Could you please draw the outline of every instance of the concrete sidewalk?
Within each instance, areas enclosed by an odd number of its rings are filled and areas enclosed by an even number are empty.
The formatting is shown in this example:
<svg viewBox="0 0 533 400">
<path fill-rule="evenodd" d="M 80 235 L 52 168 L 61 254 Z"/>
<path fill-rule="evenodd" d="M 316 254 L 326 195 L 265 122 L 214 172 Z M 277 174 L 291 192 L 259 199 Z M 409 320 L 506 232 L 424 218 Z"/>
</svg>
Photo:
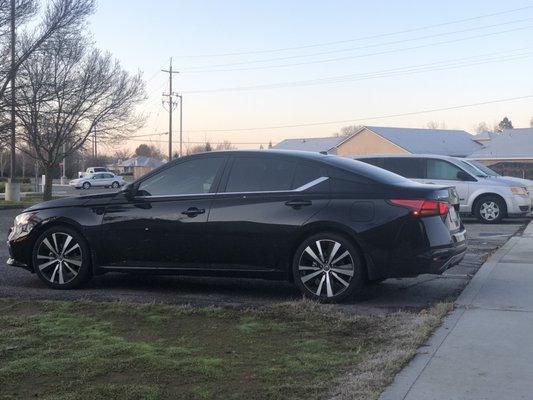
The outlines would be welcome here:
<svg viewBox="0 0 533 400">
<path fill-rule="evenodd" d="M 529 224 L 522 236 L 512 238 L 484 264 L 456 302 L 456 308 L 417 355 L 397 376 L 394 382 L 381 396 L 380 400 L 430 400 L 492 399 L 496 400 L 533 399 L 533 223 Z"/>
</svg>

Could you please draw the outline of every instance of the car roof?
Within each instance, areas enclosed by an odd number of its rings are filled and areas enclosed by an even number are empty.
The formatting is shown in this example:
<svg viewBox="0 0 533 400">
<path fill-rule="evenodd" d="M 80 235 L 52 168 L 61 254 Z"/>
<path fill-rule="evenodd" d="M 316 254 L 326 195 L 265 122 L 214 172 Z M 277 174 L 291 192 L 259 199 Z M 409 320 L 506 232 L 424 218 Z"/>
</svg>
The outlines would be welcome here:
<svg viewBox="0 0 533 400">
<path fill-rule="evenodd" d="M 452 161 L 458 160 L 462 160 L 462 158 L 458 157 L 430 154 L 389 154 L 384 153 L 382 154 L 374 154 L 360 155 L 356 155 L 346 156 L 354 159 L 358 159 L 381 158 L 429 158 L 447 160 Z"/>
</svg>

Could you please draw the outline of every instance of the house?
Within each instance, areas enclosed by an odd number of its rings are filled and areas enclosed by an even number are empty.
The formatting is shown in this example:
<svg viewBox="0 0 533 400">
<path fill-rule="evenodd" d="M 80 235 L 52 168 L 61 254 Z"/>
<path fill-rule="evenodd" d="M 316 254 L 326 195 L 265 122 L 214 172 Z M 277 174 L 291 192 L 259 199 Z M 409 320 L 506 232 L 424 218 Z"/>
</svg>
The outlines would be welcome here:
<svg viewBox="0 0 533 400">
<path fill-rule="evenodd" d="M 483 145 L 485 145 L 497 136 L 499 135 L 495 134 L 497 133 L 485 131 L 487 132 L 482 132 L 473 136 L 473 140 Z"/>
<path fill-rule="evenodd" d="M 110 168 L 120 174 L 127 175 L 132 175 L 135 180 L 142 176 L 163 164 L 163 162 L 157 159 L 151 157 L 141 156 L 137 156 L 118 163 L 116 165 L 110 166 Z"/>
<path fill-rule="evenodd" d="M 322 151 L 342 156 L 391 153 L 396 154 L 433 154 L 464 157 L 484 147 L 474 140 L 472 135 L 462 130 L 423 129 L 369 126 L 363 126 L 351 135 L 340 137 L 297 139 L 286 139 L 273 147 L 277 149 L 317 151 Z"/>
<path fill-rule="evenodd" d="M 503 175 L 517 176 L 522 178 L 533 179 L 533 128 L 522 128 L 520 129 L 507 129 L 499 134 L 493 134 L 491 139 L 485 141 L 485 146 L 469 155 L 468 157 L 482 162 Z"/>
</svg>

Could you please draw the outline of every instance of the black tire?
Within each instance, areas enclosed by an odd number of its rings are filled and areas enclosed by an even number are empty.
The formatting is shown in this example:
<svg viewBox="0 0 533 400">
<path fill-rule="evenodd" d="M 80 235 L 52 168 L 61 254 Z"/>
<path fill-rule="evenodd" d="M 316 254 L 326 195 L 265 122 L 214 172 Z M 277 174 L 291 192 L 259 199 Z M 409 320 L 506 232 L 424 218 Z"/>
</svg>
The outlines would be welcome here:
<svg viewBox="0 0 533 400">
<path fill-rule="evenodd" d="M 479 221 L 486 224 L 496 224 L 501 222 L 506 215 L 506 204 L 500 197 L 492 195 L 488 195 L 482 197 L 476 201 L 474 209 L 474 214 Z"/>
<path fill-rule="evenodd" d="M 360 253 L 345 237 L 331 232 L 325 232 L 311 236 L 303 241 L 297 249 L 293 258 L 292 272 L 295 283 L 304 296 L 321 302 L 332 303 L 339 302 L 356 294 L 363 288 L 366 278 L 364 267 Z"/>
<path fill-rule="evenodd" d="M 121 187 L 120 186 L 119 182 L 115 182 L 117 181 L 113 182 L 113 183 L 111 187 L 116 189 L 117 188 Z"/>
<path fill-rule="evenodd" d="M 70 289 L 78 287 L 90 279 L 92 275 L 92 269 L 89 248 L 85 239 L 76 231 L 66 226 L 54 226 L 43 232 L 37 239 L 33 247 L 32 256 L 33 266 L 36 273 L 43 282 L 54 289 Z"/>
<path fill-rule="evenodd" d="M 82 184 L 82 188 L 85 189 L 90 189 L 91 185 L 90 182 L 85 182 Z"/>
</svg>

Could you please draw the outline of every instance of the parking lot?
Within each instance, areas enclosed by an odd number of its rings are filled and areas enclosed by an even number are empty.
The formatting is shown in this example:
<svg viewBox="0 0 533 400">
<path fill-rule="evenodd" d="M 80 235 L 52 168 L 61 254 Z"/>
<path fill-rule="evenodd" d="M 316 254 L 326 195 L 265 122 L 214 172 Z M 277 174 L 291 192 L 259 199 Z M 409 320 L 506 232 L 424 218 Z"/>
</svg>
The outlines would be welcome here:
<svg viewBox="0 0 533 400">
<path fill-rule="evenodd" d="M 216 305 L 232 307 L 251 306 L 300 298 L 298 290 L 288 283 L 259 280 L 165 276 L 151 276 L 120 274 L 109 274 L 95 277 L 82 289 L 63 291 L 49 289 L 35 276 L 23 270 L 6 266 L 5 261 L 8 257 L 6 244 L 3 240 L 0 249 L 0 297 L 10 297 L 44 299 L 88 299 L 102 301 L 125 300 L 140 302 L 187 303 L 198 305 Z M 446 300 L 453 300 L 461 291 L 490 254 L 503 244 L 513 235 L 519 234 L 529 219 L 510 219 L 499 225 L 483 225 L 468 217 L 465 221 L 469 239 L 469 249 L 463 261 L 443 275 L 422 275 L 416 278 L 390 279 L 378 284 L 369 285 L 358 297 L 345 303 L 343 307 L 350 311 L 364 313 L 384 312 L 399 308 L 418 309 Z M 0 210 L 0 232 L 6 233 L 14 217 L 21 210 Z"/>
</svg>

